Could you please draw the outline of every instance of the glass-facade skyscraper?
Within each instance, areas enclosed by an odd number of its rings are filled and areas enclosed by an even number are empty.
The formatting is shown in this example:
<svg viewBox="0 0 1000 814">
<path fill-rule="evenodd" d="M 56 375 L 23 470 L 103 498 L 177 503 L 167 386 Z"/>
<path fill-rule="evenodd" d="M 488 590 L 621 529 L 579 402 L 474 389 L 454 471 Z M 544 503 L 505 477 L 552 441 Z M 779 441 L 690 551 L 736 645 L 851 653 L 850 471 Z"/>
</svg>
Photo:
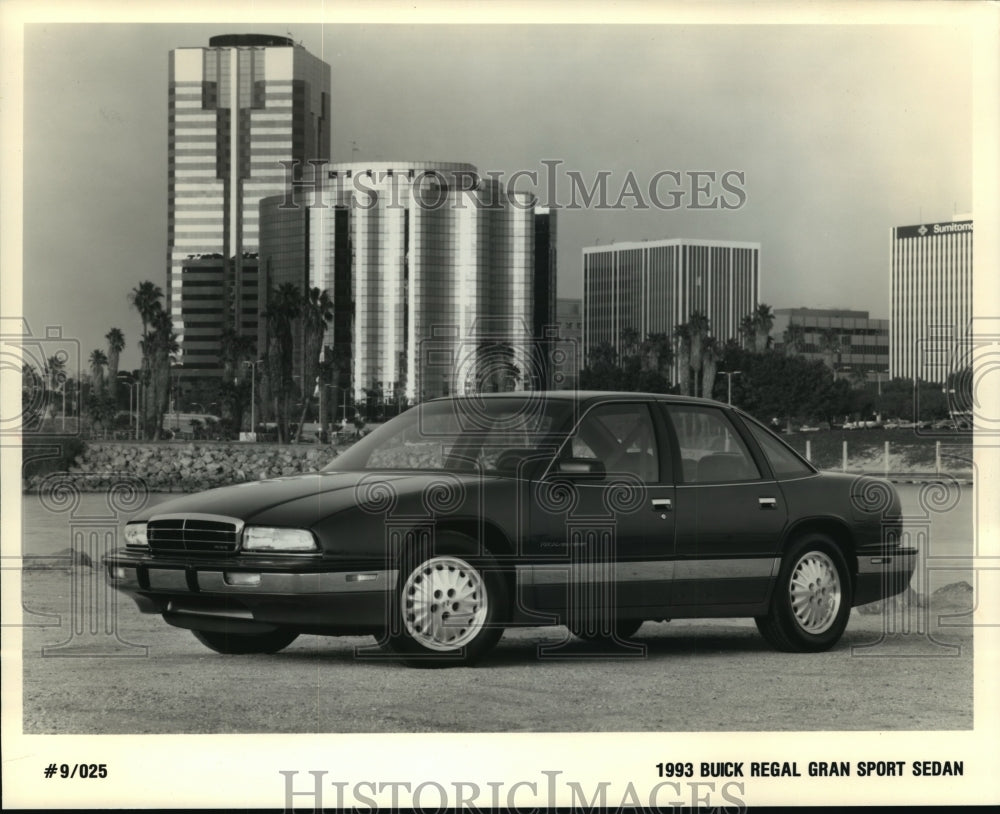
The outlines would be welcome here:
<svg viewBox="0 0 1000 814">
<path fill-rule="evenodd" d="M 296 209 L 281 195 L 261 201 L 261 294 L 286 282 L 328 290 L 334 302 L 334 319 L 325 344 L 350 346 L 350 385 L 356 401 L 375 391 L 388 403 L 417 402 L 433 397 L 490 389 L 522 389 L 546 386 L 546 354 L 538 350 L 545 326 L 554 326 L 556 214 L 537 206 L 533 195 L 508 191 L 498 181 L 479 177 L 475 167 L 465 163 L 414 162 L 336 163 L 325 168 L 321 194 L 303 187 L 295 197 Z"/>
<path fill-rule="evenodd" d="M 171 50 L 169 63 L 168 176 L 168 304 L 178 336 L 184 375 L 218 376 L 221 332 L 226 326 L 240 334 L 256 336 L 258 319 L 258 224 L 260 199 L 286 189 L 287 162 L 328 161 L 330 146 L 330 66 L 288 38 L 267 35 L 235 34 L 212 37 L 207 47 L 184 47 Z"/>
<path fill-rule="evenodd" d="M 623 330 L 633 329 L 641 340 L 650 334 L 664 333 L 670 338 L 677 326 L 688 321 L 692 313 L 697 311 L 708 317 L 711 335 L 721 343 L 738 338 L 741 319 L 756 309 L 759 299 L 761 244 L 748 242 L 686 239 L 663 239 L 583 248 L 583 348 L 585 354 L 605 342 L 621 353 Z"/>
</svg>

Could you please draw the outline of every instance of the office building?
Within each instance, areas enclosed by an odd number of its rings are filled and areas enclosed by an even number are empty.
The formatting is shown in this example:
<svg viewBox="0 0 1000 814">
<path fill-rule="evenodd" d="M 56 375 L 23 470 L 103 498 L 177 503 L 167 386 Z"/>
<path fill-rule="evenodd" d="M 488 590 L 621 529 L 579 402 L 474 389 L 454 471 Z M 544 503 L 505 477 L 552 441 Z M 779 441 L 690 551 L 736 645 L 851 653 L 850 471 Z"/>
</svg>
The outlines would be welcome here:
<svg viewBox="0 0 1000 814">
<path fill-rule="evenodd" d="M 329 290 L 334 301 L 335 317 L 328 336 L 334 345 L 350 344 L 350 388 L 357 402 L 376 392 L 387 403 L 417 402 L 437 396 L 494 389 L 525 389 L 545 386 L 547 355 L 539 349 L 545 326 L 554 323 L 555 259 L 555 214 L 535 206 L 533 195 L 507 192 L 496 182 L 479 178 L 474 165 L 426 161 L 329 164 L 321 186 L 297 186 L 292 200 L 277 195 L 261 202 L 262 242 L 262 293 L 285 282 Z"/>
<path fill-rule="evenodd" d="M 557 378 L 552 381 L 552 389 L 577 389 L 579 380 L 579 371 L 583 364 L 584 353 L 582 344 L 583 326 L 583 301 L 578 298 L 558 298 L 556 308 L 556 323 L 558 327 L 559 369 L 556 373 Z"/>
<path fill-rule="evenodd" d="M 880 376 L 885 381 L 889 365 L 889 319 L 872 319 L 867 311 L 839 309 L 819 309 L 800 307 L 773 310 L 774 321 L 771 332 L 776 350 L 797 354 L 811 360 L 822 361 L 834 368 L 837 375 L 864 373 L 866 378 L 874 380 Z"/>
<path fill-rule="evenodd" d="M 266 35 L 236 34 L 211 37 L 207 47 L 184 47 L 171 50 L 169 64 L 168 171 L 168 246 L 167 301 L 181 349 L 179 357 L 185 376 L 218 376 L 220 331 L 226 326 L 244 335 L 256 335 L 258 318 L 258 206 L 261 198 L 279 193 L 286 187 L 286 163 L 329 159 L 330 67 L 288 38 Z"/>
<path fill-rule="evenodd" d="M 760 243 L 683 239 L 666 239 L 587 247 L 583 249 L 583 346 L 586 352 L 603 343 L 608 343 L 621 353 L 623 331 L 634 329 L 640 340 L 651 334 L 661 333 L 671 336 L 678 325 L 687 322 L 692 312 L 700 312 L 709 318 L 710 332 L 721 344 L 739 337 L 740 320 L 756 309 L 759 299 L 761 248 Z"/>
<path fill-rule="evenodd" d="M 891 233 L 890 282 L 890 375 L 894 377 L 917 378 L 936 383 L 946 382 L 948 374 L 969 363 L 964 347 L 972 317 L 973 251 L 973 219 L 969 215 L 956 217 L 954 221 L 895 227 Z"/>
</svg>

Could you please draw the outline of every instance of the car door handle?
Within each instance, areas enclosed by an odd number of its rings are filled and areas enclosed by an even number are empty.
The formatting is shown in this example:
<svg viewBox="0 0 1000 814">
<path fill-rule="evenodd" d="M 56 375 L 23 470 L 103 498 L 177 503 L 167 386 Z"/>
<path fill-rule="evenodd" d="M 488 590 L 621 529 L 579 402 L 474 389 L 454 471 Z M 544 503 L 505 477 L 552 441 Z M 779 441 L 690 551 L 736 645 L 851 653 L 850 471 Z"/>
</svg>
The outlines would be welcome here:
<svg viewBox="0 0 1000 814">
<path fill-rule="evenodd" d="M 758 500 L 761 509 L 776 509 L 776 498 L 772 497 L 760 497 Z"/>
<path fill-rule="evenodd" d="M 672 510 L 672 501 L 668 498 L 662 498 L 658 499 L 653 499 L 651 504 L 654 511 L 668 511 Z"/>
</svg>

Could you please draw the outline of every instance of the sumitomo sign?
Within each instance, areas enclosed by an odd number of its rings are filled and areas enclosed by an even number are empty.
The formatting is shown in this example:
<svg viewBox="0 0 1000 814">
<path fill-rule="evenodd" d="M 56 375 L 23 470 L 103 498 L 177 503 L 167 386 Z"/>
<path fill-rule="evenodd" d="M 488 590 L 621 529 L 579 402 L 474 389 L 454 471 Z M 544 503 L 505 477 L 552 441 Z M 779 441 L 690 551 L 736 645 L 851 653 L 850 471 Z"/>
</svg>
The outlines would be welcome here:
<svg viewBox="0 0 1000 814">
<path fill-rule="evenodd" d="M 899 227 L 894 230 L 896 239 L 928 237 L 945 234 L 973 232 L 973 221 L 967 221 L 938 223 Z"/>
</svg>

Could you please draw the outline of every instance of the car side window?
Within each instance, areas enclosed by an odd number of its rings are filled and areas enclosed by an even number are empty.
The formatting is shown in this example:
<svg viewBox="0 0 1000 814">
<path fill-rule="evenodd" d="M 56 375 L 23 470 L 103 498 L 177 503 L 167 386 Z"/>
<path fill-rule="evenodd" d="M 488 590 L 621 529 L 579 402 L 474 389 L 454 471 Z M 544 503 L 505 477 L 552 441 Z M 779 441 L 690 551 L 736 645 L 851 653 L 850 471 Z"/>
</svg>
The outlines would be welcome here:
<svg viewBox="0 0 1000 814">
<path fill-rule="evenodd" d="M 660 464 L 656 438 L 649 409 L 645 404 L 631 403 L 613 403 L 596 406 L 584 416 L 563 452 L 563 457 L 590 458 L 602 460 L 609 476 L 619 472 L 633 474 L 645 483 L 657 483 L 660 479 Z"/>
<path fill-rule="evenodd" d="M 813 470 L 779 439 L 774 436 L 766 429 L 752 421 L 744 420 L 745 424 L 762 450 L 777 479 L 803 476 L 813 474 Z"/>
<path fill-rule="evenodd" d="M 681 459 L 683 483 L 715 483 L 752 481 L 761 479 L 761 474 L 747 446 L 727 416 L 719 409 L 708 407 L 681 405 L 667 405 L 667 412 L 677 435 Z"/>
</svg>

